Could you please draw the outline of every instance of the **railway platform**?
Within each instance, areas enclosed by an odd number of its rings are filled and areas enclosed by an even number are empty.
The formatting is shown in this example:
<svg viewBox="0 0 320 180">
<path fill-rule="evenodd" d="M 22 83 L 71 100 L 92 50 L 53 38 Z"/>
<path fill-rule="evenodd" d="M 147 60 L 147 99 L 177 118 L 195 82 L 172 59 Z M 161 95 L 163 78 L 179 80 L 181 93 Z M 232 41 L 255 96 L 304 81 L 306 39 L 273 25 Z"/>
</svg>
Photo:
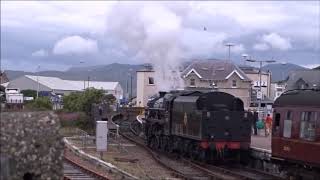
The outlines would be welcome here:
<svg viewBox="0 0 320 180">
<path fill-rule="evenodd" d="M 251 137 L 251 148 L 259 149 L 267 151 L 270 151 L 271 153 L 271 135 L 270 135 L 266 137 L 263 132 L 263 134 L 253 135 Z"/>
</svg>

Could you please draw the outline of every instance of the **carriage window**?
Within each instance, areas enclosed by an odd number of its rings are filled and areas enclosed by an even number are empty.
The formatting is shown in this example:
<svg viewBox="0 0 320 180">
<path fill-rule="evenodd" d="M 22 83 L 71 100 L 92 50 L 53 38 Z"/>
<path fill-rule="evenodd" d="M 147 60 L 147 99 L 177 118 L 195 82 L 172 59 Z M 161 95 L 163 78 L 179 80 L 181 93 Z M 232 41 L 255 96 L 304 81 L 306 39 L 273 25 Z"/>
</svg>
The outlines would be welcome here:
<svg viewBox="0 0 320 180">
<path fill-rule="evenodd" d="M 292 111 L 287 111 L 286 116 L 286 120 L 285 118 L 284 122 L 283 137 L 290 138 L 291 138 L 292 121 Z"/>
<path fill-rule="evenodd" d="M 315 137 L 316 121 L 316 112 L 302 112 L 301 114 L 300 131 L 300 138 L 303 139 L 311 141 L 315 141 Z"/>
<path fill-rule="evenodd" d="M 279 132 L 280 126 L 280 116 L 281 118 L 280 113 L 276 113 L 275 116 L 275 120 L 273 128 L 273 132 Z"/>
</svg>

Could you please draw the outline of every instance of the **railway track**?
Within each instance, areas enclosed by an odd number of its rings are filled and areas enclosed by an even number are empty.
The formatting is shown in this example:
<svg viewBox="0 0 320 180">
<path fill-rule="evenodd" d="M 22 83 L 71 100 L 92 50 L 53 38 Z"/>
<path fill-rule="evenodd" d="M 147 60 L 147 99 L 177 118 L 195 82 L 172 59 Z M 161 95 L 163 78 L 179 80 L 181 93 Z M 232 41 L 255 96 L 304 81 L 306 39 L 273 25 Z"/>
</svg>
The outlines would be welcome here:
<svg viewBox="0 0 320 180">
<path fill-rule="evenodd" d="M 99 173 L 93 171 L 85 167 L 70 159 L 66 157 L 64 159 L 63 166 L 64 176 L 64 180 L 107 180 L 108 178 L 99 174 Z"/>
<path fill-rule="evenodd" d="M 262 180 L 266 180 L 283 179 L 279 177 L 262 171 L 258 171 L 254 169 L 246 168 L 238 166 L 230 167 L 217 166 L 191 161 L 187 159 L 179 157 L 174 160 L 165 153 L 159 153 L 154 151 L 145 145 L 144 140 L 138 137 L 138 133 L 131 127 L 132 123 L 129 123 L 127 129 L 128 132 L 124 133 L 120 132 L 123 137 L 137 144 L 145 149 L 157 162 L 173 172 L 175 176 L 180 178 L 187 179 L 226 179 L 230 180 L 235 179 Z"/>
</svg>

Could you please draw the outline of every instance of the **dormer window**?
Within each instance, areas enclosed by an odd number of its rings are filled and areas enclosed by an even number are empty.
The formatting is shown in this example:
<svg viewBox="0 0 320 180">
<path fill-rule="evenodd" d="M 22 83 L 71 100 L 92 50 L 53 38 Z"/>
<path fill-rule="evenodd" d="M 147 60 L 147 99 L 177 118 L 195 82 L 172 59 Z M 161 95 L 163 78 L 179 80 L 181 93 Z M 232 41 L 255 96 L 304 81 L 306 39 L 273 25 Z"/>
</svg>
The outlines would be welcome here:
<svg viewBox="0 0 320 180">
<path fill-rule="evenodd" d="M 195 86 L 195 79 L 190 79 L 190 86 Z"/>
<path fill-rule="evenodd" d="M 232 88 L 236 88 L 237 86 L 237 81 L 236 80 L 232 80 Z"/>
</svg>

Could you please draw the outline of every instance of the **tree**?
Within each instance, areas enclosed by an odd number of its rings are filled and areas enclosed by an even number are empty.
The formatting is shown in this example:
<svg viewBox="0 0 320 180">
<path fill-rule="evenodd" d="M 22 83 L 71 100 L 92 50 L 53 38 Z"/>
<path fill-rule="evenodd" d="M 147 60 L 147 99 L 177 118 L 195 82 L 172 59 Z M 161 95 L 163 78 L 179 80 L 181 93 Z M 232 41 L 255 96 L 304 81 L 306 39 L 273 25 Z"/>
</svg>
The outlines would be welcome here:
<svg viewBox="0 0 320 180">
<path fill-rule="evenodd" d="M 91 110 L 92 104 L 97 104 L 103 102 L 107 103 L 112 104 L 115 102 L 116 98 L 111 94 L 105 95 L 103 90 L 100 90 L 92 88 L 80 93 L 71 93 L 70 95 L 64 96 L 63 100 L 64 106 L 64 110 L 71 112 L 82 111 L 86 113 L 87 115 L 91 115 Z"/>
<path fill-rule="evenodd" d="M 63 107 L 65 111 L 72 112 L 77 112 L 81 111 L 85 113 L 85 115 L 78 119 L 78 125 L 82 128 L 89 128 L 93 129 L 94 125 L 92 121 L 89 121 L 89 117 L 91 116 L 92 104 L 98 104 L 104 102 L 102 103 L 113 104 L 116 100 L 116 98 L 111 94 L 105 95 L 103 90 L 100 90 L 92 88 L 88 89 L 83 92 L 72 93 L 66 96 L 64 96 L 63 101 L 64 105 Z"/>
<path fill-rule="evenodd" d="M 81 102 L 82 98 L 82 94 L 80 93 L 70 93 L 72 94 L 63 97 L 63 109 L 70 112 L 74 112 L 81 111 L 82 107 L 82 104 L 84 103 Z"/>
</svg>

